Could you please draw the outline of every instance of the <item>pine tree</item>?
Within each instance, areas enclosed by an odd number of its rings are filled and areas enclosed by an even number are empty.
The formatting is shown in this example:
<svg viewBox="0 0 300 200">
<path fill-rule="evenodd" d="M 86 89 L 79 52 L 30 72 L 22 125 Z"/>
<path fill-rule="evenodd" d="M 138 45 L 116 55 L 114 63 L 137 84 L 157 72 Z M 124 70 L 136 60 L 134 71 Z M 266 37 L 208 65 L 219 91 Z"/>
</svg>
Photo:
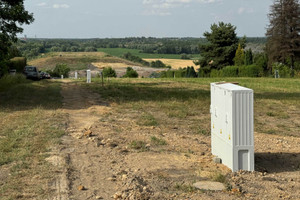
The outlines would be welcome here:
<svg viewBox="0 0 300 200">
<path fill-rule="evenodd" d="M 234 62 L 236 66 L 240 66 L 244 65 L 245 56 L 244 54 L 244 50 L 242 49 L 240 44 L 238 44 L 238 47 L 235 54 L 234 61 Z"/>
<path fill-rule="evenodd" d="M 300 11 L 299 0 L 274 0 L 274 3 L 271 7 L 271 13 L 269 14 L 270 24 L 267 30 L 266 36 L 268 37 L 267 45 L 267 49 L 269 64 L 270 67 L 273 62 L 280 62 L 285 64 L 289 64 L 293 72 L 295 60 L 300 58 L 300 39 L 299 35 L 300 29 Z"/>
<path fill-rule="evenodd" d="M 201 68 L 205 67 L 209 69 L 220 69 L 226 66 L 233 64 L 233 60 L 238 45 L 239 39 L 238 39 L 235 31 L 236 27 L 230 24 L 231 23 L 227 24 L 223 22 L 219 22 L 219 25 L 215 24 L 211 25 L 211 32 L 205 32 L 204 35 L 208 41 L 208 44 L 202 45 L 199 46 L 200 51 L 202 59 L 198 60 Z"/>
</svg>

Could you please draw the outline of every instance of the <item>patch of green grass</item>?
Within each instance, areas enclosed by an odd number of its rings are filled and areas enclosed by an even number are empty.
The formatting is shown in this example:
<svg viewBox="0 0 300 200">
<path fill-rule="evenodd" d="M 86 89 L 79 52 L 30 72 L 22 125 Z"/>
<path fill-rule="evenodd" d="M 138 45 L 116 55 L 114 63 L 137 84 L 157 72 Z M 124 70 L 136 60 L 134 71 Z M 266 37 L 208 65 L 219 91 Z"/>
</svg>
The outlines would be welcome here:
<svg viewBox="0 0 300 200">
<path fill-rule="evenodd" d="M 151 139 L 151 144 L 158 146 L 160 146 L 167 145 L 167 144 L 166 140 L 159 138 L 155 137 L 157 136 L 152 136 Z"/>
<path fill-rule="evenodd" d="M 138 140 L 134 140 L 130 143 L 129 147 L 130 145 L 130 148 L 142 151 L 146 151 L 146 143 L 144 141 Z"/>
<path fill-rule="evenodd" d="M 148 113 L 143 113 L 145 114 L 142 114 L 137 123 L 139 124 L 137 125 L 148 126 L 157 126 L 158 124 L 157 120 L 155 118 L 152 114 Z"/>
</svg>

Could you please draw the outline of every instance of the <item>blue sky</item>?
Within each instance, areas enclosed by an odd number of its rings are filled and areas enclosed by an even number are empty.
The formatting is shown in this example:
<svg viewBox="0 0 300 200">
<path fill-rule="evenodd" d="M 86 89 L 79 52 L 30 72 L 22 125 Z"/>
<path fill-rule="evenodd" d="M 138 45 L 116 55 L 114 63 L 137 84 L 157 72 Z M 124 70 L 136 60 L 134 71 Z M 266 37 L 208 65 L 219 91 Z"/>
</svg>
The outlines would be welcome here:
<svg viewBox="0 0 300 200">
<path fill-rule="evenodd" d="M 235 25 L 239 36 L 245 35 L 251 37 L 264 36 L 268 22 L 267 18 L 272 0 L 84 0 L 25 0 L 25 8 L 29 11 L 34 13 L 35 20 L 33 24 L 24 26 L 24 34 L 28 37 L 49 38 L 98 38 L 139 37 L 143 36 L 148 37 L 203 37 L 203 33 L 210 30 L 210 25 L 222 21 Z"/>
</svg>

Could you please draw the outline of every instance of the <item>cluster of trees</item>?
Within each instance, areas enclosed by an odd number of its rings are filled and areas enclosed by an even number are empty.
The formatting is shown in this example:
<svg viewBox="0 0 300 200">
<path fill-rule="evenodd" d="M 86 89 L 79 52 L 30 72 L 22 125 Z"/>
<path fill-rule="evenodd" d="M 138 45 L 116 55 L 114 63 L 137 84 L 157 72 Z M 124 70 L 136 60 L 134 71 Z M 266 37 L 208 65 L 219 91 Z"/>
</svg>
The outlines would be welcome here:
<svg viewBox="0 0 300 200">
<path fill-rule="evenodd" d="M 20 25 L 32 23 L 34 19 L 32 14 L 25 10 L 23 0 L 1 0 L 0 3 L 0 41 L 0 78 L 4 74 L 8 72 L 8 63 L 11 58 L 15 57 L 16 53 L 18 57 L 18 52 L 15 52 L 16 50 L 12 44 L 18 40 L 16 36 L 18 33 L 22 33 L 23 30 Z"/>
<path fill-rule="evenodd" d="M 156 78 L 160 77 L 161 78 L 194 78 L 198 77 L 198 75 L 193 66 L 189 67 L 189 66 L 185 68 L 181 68 L 177 70 L 171 70 L 159 72 L 161 73 L 159 75 L 154 78 Z M 151 75 L 151 76 L 155 77 L 152 75 Z"/>
<path fill-rule="evenodd" d="M 127 53 L 122 56 L 123 58 L 133 62 L 139 63 L 143 65 L 144 66 L 155 68 L 171 68 L 171 66 L 169 66 L 165 65 L 162 61 L 159 60 L 148 62 L 137 56 L 133 55 L 129 52 Z"/>
<path fill-rule="evenodd" d="M 137 78 L 139 76 L 136 70 L 135 70 L 131 67 L 127 67 L 125 75 L 124 74 L 123 78 Z M 113 67 L 105 67 L 102 72 L 104 77 L 117 77 L 116 71 L 113 69 L 111 68 Z"/>
</svg>

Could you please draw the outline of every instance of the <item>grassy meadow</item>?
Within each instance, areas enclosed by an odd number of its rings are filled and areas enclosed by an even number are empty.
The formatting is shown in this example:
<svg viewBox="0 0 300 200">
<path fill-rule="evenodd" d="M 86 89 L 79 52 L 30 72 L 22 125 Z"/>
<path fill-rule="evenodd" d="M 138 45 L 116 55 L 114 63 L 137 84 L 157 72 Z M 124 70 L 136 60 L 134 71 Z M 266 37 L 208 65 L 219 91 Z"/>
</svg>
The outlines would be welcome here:
<svg viewBox="0 0 300 200">
<path fill-rule="evenodd" d="M 49 156 L 48 152 L 59 143 L 61 137 L 64 133 L 64 115 L 58 110 L 62 105 L 60 91 L 60 83 L 51 81 L 32 81 L 19 77 L 17 82 L 14 78 L 6 77 L 0 80 L 0 93 L 1 97 L 0 104 L 0 180 L 0 200 L 17 199 L 44 199 L 48 198 L 50 193 L 48 183 L 53 177 L 54 170 L 52 165 L 44 160 Z"/>
<path fill-rule="evenodd" d="M 237 78 L 205 79 L 112 79 L 102 87 L 98 79 L 91 84 L 86 86 L 99 93 L 106 102 L 115 102 L 119 113 L 132 113 L 133 118 L 139 124 L 149 124 L 166 128 L 180 126 L 185 127 L 188 132 L 194 134 L 210 134 L 210 116 L 209 112 L 210 102 L 210 83 L 223 80 L 233 82 L 238 82 L 242 86 L 248 87 L 254 89 L 255 128 L 255 132 L 270 134 L 287 135 L 299 137 L 300 128 L 299 112 L 300 108 L 300 91 L 299 80 L 295 79 L 248 78 Z"/>
</svg>

